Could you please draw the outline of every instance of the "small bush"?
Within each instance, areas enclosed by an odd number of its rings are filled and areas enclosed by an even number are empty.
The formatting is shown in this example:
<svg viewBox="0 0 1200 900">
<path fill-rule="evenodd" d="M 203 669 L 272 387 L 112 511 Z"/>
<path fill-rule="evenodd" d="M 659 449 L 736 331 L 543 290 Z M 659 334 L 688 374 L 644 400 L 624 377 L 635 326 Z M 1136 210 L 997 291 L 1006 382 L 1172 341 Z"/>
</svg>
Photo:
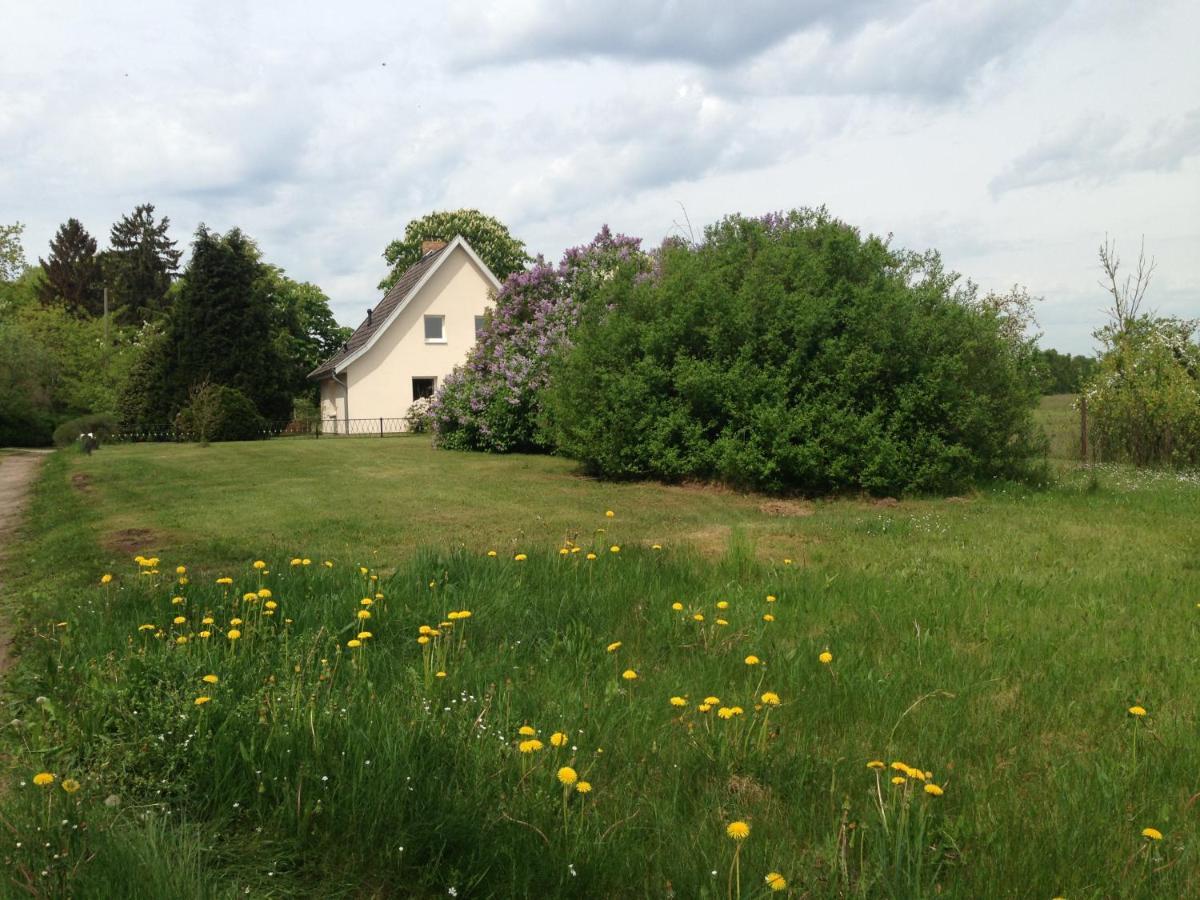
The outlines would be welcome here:
<svg viewBox="0 0 1200 900">
<path fill-rule="evenodd" d="M 0 446 L 23 447 L 43 447 L 51 445 L 55 420 L 54 416 L 46 412 L 30 408 L 0 409 Z"/>
<path fill-rule="evenodd" d="M 90 433 L 101 443 L 108 441 L 114 431 L 118 430 L 117 417 L 112 414 L 97 413 L 74 418 L 60 424 L 53 432 L 53 441 L 56 447 L 66 447 L 78 440 L 80 435 Z"/>
<path fill-rule="evenodd" d="M 264 433 L 265 425 L 251 400 L 239 390 L 222 385 L 204 383 L 192 389 L 188 404 L 176 418 L 175 424 L 178 431 L 187 438 L 201 443 L 260 439 Z"/>
<path fill-rule="evenodd" d="M 754 219 L 731 217 L 708 229 L 700 247 L 669 243 L 662 251 L 655 278 L 612 279 L 581 315 L 570 352 L 560 355 L 545 393 L 546 425 L 558 448 L 596 474 L 615 478 L 714 479 L 745 488 L 816 493 L 850 489 L 880 494 L 956 490 L 979 479 L 1026 474 L 1037 449 L 1031 414 L 1038 395 L 1032 345 L 1008 328 L 1008 317 L 943 271 L 937 256 L 901 253 L 818 210 Z"/>
<path fill-rule="evenodd" d="M 405 424 L 408 431 L 412 433 L 426 433 L 430 431 L 432 426 L 432 415 L 431 410 L 432 398 L 425 397 L 415 400 L 411 405 L 405 415 Z"/>
</svg>

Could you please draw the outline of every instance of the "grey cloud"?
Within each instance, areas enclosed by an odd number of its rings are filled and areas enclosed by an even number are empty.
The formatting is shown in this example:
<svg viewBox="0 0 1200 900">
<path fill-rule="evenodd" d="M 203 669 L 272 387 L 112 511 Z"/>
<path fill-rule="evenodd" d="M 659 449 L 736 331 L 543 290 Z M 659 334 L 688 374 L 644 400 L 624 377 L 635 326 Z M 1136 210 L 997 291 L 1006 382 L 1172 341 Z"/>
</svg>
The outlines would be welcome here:
<svg viewBox="0 0 1200 900">
<path fill-rule="evenodd" d="M 1095 114 L 1083 117 L 1031 147 L 1012 161 L 989 185 L 994 196 L 1011 190 L 1061 182 L 1080 182 L 1101 183 L 1137 172 L 1177 170 L 1186 158 L 1200 154 L 1200 107 L 1174 120 L 1159 120 L 1143 135 L 1131 135 L 1127 123 L 1114 117 Z"/>
<path fill-rule="evenodd" d="M 568 59 L 580 57 L 610 57 L 651 61 L 684 61 L 718 68 L 737 64 L 776 44 L 798 30 L 821 28 L 836 33 L 860 27 L 876 9 L 900 5 L 896 0 L 871 0 L 849 4 L 843 0 L 749 0 L 735 4 L 724 0 L 638 0 L 619 2 L 592 0 L 561 0 L 557 2 L 522 2 L 511 0 L 492 4 L 482 13 L 476 4 L 460 3 L 453 7 L 454 17 L 467 41 L 459 56 L 467 64 L 508 63 L 533 59 Z"/>
</svg>

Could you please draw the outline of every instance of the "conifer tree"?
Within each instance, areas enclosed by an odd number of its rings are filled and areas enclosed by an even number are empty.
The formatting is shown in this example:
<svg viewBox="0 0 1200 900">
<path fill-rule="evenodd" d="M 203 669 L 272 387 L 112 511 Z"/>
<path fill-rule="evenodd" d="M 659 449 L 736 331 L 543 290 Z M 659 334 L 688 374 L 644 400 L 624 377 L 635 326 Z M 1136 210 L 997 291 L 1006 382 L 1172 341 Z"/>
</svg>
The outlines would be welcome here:
<svg viewBox="0 0 1200 900">
<path fill-rule="evenodd" d="M 97 251 L 97 242 L 76 218 L 71 218 L 61 226 L 51 241 L 49 259 L 38 259 L 46 275 L 38 288 L 38 297 L 46 305 L 61 301 L 71 310 L 82 315 L 98 316 L 102 311 L 102 273 Z"/>
<path fill-rule="evenodd" d="M 153 204 L 141 204 L 113 225 L 110 234 L 110 249 L 103 254 L 105 276 L 112 295 L 111 300 L 126 321 L 151 321 L 161 316 L 167 307 L 167 291 L 178 272 L 181 252 L 167 235 L 170 221 L 166 215 L 156 222 Z"/>
</svg>

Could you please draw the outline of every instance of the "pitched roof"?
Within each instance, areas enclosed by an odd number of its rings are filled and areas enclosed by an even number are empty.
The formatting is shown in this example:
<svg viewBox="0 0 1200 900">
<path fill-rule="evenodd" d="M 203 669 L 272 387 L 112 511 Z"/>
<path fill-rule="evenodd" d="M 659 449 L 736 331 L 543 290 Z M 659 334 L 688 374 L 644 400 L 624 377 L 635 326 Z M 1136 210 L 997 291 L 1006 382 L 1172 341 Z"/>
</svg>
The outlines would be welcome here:
<svg viewBox="0 0 1200 900">
<path fill-rule="evenodd" d="M 352 335 L 341 351 L 325 361 L 308 375 L 308 379 L 317 379 L 329 376 L 335 372 L 337 365 L 367 344 L 376 331 L 382 329 L 390 314 L 408 295 L 439 258 L 449 250 L 448 245 L 424 255 L 405 272 Z"/>
</svg>

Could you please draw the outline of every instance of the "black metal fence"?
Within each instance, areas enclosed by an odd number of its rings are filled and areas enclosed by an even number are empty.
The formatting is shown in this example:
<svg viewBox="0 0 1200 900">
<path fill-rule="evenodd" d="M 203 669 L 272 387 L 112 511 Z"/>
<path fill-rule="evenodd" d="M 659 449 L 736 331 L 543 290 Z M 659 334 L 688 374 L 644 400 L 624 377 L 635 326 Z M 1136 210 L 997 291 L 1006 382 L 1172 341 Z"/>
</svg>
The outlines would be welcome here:
<svg viewBox="0 0 1200 900">
<path fill-rule="evenodd" d="M 330 417 L 325 419 L 295 420 L 284 422 L 266 422 L 257 433 L 258 439 L 282 438 L 361 437 L 382 437 L 403 434 L 411 431 L 406 419 L 385 417 L 362 419 L 344 419 Z M 116 431 L 109 436 L 108 441 L 129 443 L 148 442 L 188 442 L 198 440 L 198 436 L 193 432 L 170 425 L 158 425 L 135 429 Z"/>
</svg>

